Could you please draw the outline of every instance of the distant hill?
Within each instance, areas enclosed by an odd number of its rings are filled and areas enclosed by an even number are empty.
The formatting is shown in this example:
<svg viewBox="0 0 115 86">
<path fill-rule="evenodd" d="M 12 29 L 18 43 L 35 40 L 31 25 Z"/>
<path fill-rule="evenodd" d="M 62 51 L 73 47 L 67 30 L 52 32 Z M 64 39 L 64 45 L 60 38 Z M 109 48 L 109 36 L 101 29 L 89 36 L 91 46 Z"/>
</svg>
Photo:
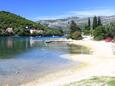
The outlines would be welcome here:
<svg viewBox="0 0 115 86">
<path fill-rule="evenodd" d="M 41 20 L 36 22 L 38 22 L 43 25 L 44 25 L 55 28 L 60 28 L 64 30 L 64 31 L 68 31 L 69 26 L 69 22 L 72 20 L 73 20 L 81 27 L 82 27 L 87 24 L 88 20 L 88 18 L 80 18 L 75 16 L 73 17 L 68 17 L 63 19 L 49 20 Z M 112 22 L 115 22 L 115 16 L 114 15 L 112 16 L 101 16 L 102 23 L 105 24 Z M 90 17 L 91 21 L 92 24 L 93 18 L 94 17 Z"/>
<path fill-rule="evenodd" d="M 70 26 L 68 26 L 70 21 L 74 20 L 75 21 L 80 18 L 77 17 L 70 17 L 62 19 L 50 20 L 41 20 L 36 22 L 39 23 L 43 25 L 45 25 L 52 28 L 63 29 L 64 31 L 68 31 L 68 27 Z"/>
<path fill-rule="evenodd" d="M 115 23 L 115 15 L 111 16 L 101 16 L 102 23 L 105 24 L 112 22 Z"/>
</svg>

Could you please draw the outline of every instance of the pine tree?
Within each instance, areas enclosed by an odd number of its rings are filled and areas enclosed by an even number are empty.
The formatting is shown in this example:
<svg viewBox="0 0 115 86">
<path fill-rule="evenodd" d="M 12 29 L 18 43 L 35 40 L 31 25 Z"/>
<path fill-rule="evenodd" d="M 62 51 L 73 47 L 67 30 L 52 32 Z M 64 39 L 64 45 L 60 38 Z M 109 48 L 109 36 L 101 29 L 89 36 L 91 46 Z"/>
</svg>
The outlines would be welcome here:
<svg viewBox="0 0 115 86">
<path fill-rule="evenodd" d="M 91 22 L 89 17 L 88 19 L 88 26 L 89 30 L 91 26 Z"/>
<path fill-rule="evenodd" d="M 78 26 L 74 21 L 71 21 L 70 28 L 70 33 L 72 33 L 76 31 L 81 31 L 81 30 Z"/>
<path fill-rule="evenodd" d="M 97 17 L 95 16 L 94 15 L 93 22 L 93 29 L 95 29 L 98 25 Z"/>
<path fill-rule="evenodd" d="M 98 26 L 101 26 L 102 25 L 100 15 L 98 18 Z"/>
</svg>

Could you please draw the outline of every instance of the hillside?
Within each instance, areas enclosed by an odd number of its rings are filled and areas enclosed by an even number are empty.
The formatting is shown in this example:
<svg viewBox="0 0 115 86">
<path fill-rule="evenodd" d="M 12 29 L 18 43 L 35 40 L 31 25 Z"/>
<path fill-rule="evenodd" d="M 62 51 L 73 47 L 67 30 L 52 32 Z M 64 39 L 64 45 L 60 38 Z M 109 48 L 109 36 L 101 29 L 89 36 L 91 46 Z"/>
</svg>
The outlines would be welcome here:
<svg viewBox="0 0 115 86">
<path fill-rule="evenodd" d="M 50 20 L 41 20 L 36 22 L 39 23 L 43 25 L 45 25 L 49 27 L 54 28 L 63 29 L 64 31 L 68 31 L 68 27 L 70 26 L 68 26 L 70 21 L 74 20 L 75 21 L 79 18 L 77 17 L 70 17 L 62 19 Z"/>
<path fill-rule="evenodd" d="M 54 34 L 58 35 L 59 34 L 60 36 L 60 33 L 61 35 L 60 30 L 56 30 L 40 24 L 41 23 L 37 23 L 32 21 L 20 16 L 13 13 L 8 12 L 4 11 L 0 11 L 0 35 L 56 35 Z M 32 29 L 35 28 L 33 29 L 43 30 L 42 33 L 38 33 L 30 34 L 30 31 L 28 30 Z M 7 29 L 10 28 L 11 33 L 8 33 Z"/>
<path fill-rule="evenodd" d="M 12 28 L 23 27 L 30 26 L 34 27 L 38 27 L 40 26 L 36 23 L 25 18 L 12 13 L 4 11 L 0 11 L 0 28 L 5 29 L 3 28 L 12 27 Z"/>
</svg>

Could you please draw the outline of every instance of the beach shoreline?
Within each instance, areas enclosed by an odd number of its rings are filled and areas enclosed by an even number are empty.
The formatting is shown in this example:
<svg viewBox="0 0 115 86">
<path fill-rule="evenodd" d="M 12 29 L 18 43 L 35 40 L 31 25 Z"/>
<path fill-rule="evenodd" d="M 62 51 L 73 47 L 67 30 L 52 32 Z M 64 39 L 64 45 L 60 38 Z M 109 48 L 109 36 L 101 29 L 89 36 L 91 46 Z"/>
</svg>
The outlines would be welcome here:
<svg viewBox="0 0 115 86">
<path fill-rule="evenodd" d="M 78 67 L 78 65 L 75 69 L 75 65 L 73 68 L 68 68 L 67 70 L 59 71 L 55 73 L 50 74 L 52 75 L 46 75 L 48 76 L 44 77 L 40 80 L 33 81 L 29 83 L 21 85 L 19 86 L 62 86 L 66 84 L 68 84 L 72 82 L 77 81 L 84 79 L 90 78 L 92 76 L 113 76 L 111 77 L 115 76 L 115 69 L 113 69 L 113 66 L 115 66 L 115 60 L 114 56 L 115 57 L 113 53 L 111 47 L 112 49 L 112 43 L 107 43 L 103 41 L 93 41 L 89 40 L 89 41 L 80 40 L 76 41 L 77 40 L 72 40 L 70 43 L 70 41 L 67 43 L 72 44 L 84 46 L 90 48 L 93 53 L 90 55 L 85 55 L 81 54 L 79 55 L 73 54 L 65 55 L 59 56 L 62 58 L 67 59 L 73 61 L 78 61 L 83 64 Z"/>
</svg>

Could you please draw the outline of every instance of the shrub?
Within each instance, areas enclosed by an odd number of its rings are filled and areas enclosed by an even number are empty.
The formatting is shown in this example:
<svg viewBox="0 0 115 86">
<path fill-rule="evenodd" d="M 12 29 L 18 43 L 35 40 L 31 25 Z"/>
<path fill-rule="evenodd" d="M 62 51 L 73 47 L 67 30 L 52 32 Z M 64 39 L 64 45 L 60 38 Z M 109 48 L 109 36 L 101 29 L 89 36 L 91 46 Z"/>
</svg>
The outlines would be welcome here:
<svg viewBox="0 0 115 86">
<path fill-rule="evenodd" d="M 95 37 L 93 38 L 96 40 L 102 40 L 106 37 L 102 34 L 100 34 Z"/>
<path fill-rule="evenodd" d="M 86 35 L 90 35 L 91 33 L 91 31 L 89 30 L 83 30 L 83 34 Z"/>
<path fill-rule="evenodd" d="M 101 40 L 105 38 L 106 36 L 106 32 L 104 27 L 103 26 L 99 26 L 96 28 L 95 29 L 93 32 L 93 35 L 95 40 Z"/>
<path fill-rule="evenodd" d="M 75 31 L 77 32 L 72 33 L 71 36 L 72 39 L 78 40 L 82 39 L 81 32 Z"/>
</svg>

